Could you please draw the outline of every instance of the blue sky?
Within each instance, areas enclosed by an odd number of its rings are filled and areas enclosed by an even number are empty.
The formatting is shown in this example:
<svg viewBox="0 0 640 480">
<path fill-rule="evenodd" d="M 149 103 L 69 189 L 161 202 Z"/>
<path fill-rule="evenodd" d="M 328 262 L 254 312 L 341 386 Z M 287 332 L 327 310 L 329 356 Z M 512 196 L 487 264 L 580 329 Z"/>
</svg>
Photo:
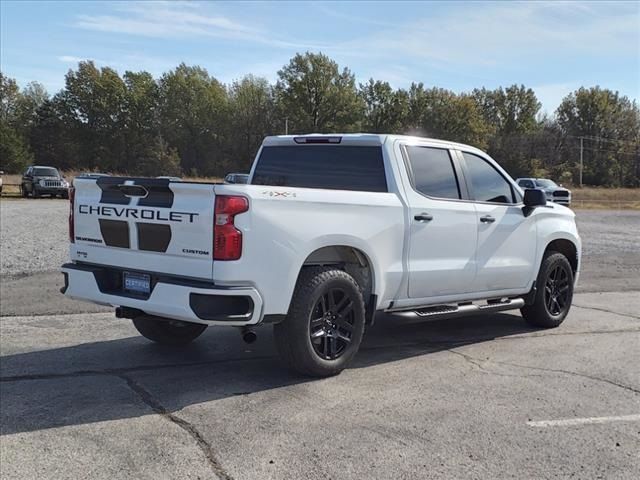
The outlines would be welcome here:
<svg viewBox="0 0 640 480">
<path fill-rule="evenodd" d="M 2 0 L 0 7 L 0 69 L 23 85 L 34 79 L 44 84 L 52 94 L 64 86 L 64 74 L 82 59 L 93 59 L 99 66 L 108 65 L 123 73 L 127 70 L 146 70 L 157 76 L 183 62 L 202 66 L 225 84 L 252 72 L 275 82 L 278 70 L 297 52 L 322 51 L 354 72 L 361 83 L 371 77 L 388 81 L 395 87 L 406 87 L 414 80 L 460 92 L 483 86 L 490 88 L 518 83 L 534 88 L 546 111 L 553 112 L 563 96 L 582 85 L 608 87 L 637 100 L 640 96 L 640 2 L 339 2 L 90 2 L 18 1 Z"/>
</svg>

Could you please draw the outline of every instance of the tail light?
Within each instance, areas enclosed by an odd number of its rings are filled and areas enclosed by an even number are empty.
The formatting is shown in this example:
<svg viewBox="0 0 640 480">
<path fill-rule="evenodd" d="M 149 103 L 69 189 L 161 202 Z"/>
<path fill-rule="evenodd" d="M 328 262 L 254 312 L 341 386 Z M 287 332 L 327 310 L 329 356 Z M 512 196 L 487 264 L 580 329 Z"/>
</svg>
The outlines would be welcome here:
<svg viewBox="0 0 640 480">
<path fill-rule="evenodd" d="M 74 213 L 75 193 L 75 189 L 72 185 L 69 189 L 69 196 L 70 206 L 68 223 L 69 227 L 69 239 L 71 243 L 75 243 L 75 230 Z"/>
<path fill-rule="evenodd" d="M 242 233 L 234 226 L 234 218 L 238 214 L 248 211 L 249 207 L 247 198 L 240 196 L 234 196 L 218 195 L 215 199 L 214 228 L 213 253 L 214 260 L 236 260 L 240 258 L 242 253 Z"/>
</svg>

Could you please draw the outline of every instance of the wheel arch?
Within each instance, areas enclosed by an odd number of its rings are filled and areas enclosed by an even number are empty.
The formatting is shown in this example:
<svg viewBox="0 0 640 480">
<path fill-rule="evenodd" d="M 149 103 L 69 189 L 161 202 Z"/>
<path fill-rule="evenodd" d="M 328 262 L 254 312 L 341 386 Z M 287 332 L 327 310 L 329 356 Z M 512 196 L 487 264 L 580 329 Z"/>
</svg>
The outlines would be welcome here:
<svg viewBox="0 0 640 480">
<path fill-rule="evenodd" d="M 369 254 L 360 247 L 344 243 L 320 246 L 309 253 L 299 267 L 296 279 L 296 284 L 304 268 L 315 266 L 325 266 L 334 265 L 338 268 L 350 274 L 356 281 L 361 288 L 363 295 L 367 312 L 367 320 L 370 324 L 373 319 L 373 315 L 377 307 L 377 301 L 378 297 L 377 290 L 380 287 L 376 272 L 375 262 Z"/>
<path fill-rule="evenodd" d="M 543 253 L 543 257 L 548 251 L 555 251 L 564 255 L 571 265 L 574 277 L 578 271 L 579 265 L 578 246 L 572 241 L 565 238 L 559 238 L 551 241 L 547 244 Z"/>
</svg>

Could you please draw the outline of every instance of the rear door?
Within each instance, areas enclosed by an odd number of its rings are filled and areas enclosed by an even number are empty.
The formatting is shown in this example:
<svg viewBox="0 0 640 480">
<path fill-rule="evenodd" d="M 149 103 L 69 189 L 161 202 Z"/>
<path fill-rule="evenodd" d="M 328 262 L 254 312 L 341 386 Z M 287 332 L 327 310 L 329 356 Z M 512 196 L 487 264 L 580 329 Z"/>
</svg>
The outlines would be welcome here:
<svg viewBox="0 0 640 480">
<path fill-rule="evenodd" d="M 476 215 L 473 203 L 462 200 L 463 186 L 456 171 L 454 153 L 446 148 L 417 145 L 406 145 L 403 151 L 409 175 L 410 187 L 406 191 L 410 212 L 409 265 L 409 298 L 423 298 L 470 293 L 475 274 L 474 260 L 477 234 Z"/>
<path fill-rule="evenodd" d="M 71 247 L 71 260 L 112 266 L 127 269 L 163 273 L 178 276 L 200 278 L 210 280 L 212 276 L 212 257 L 214 194 L 214 185 L 174 181 L 168 179 L 114 177 L 78 178 L 74 181 L 75 190 L 74 211 L 74 242 Z"/>
</svg>

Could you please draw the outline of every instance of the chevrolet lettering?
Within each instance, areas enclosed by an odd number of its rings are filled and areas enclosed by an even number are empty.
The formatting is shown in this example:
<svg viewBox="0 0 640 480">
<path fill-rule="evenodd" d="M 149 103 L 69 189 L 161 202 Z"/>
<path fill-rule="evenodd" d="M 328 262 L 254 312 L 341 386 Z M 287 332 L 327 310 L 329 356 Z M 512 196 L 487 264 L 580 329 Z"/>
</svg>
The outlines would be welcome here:
<svg viewBox="0 0 640 480">
<path fill-rule="evenodd" d="M 117 217 L 150 220 L 177 222 L 187 221 L 193 224 L 194 218 L 198 216 L 198 213 L 182 212 L 173 211 L 167 212 L 163 212 L 159 210 L 145 209 L 140 209 L 128 207 L 119 207 L 95 205 L 78 205 L 78 214 L 92 215 L 95 214 L 105 217 Z"/>
</svg>

